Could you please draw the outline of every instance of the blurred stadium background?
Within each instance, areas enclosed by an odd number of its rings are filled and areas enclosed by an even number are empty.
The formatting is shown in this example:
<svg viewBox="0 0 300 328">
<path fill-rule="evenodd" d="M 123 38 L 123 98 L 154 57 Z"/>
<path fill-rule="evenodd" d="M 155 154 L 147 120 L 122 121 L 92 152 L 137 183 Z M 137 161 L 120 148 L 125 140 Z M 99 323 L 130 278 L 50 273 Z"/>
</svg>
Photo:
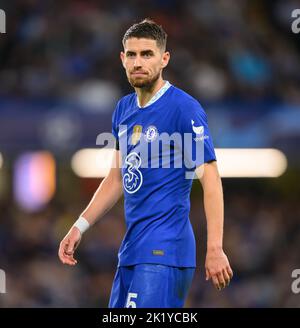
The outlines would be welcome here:
<svg viewBox="0 0 300 328">
<path fill-rule="evenodd" d="M 262 167 L 265 161 L 250 155 L 250 171 L 243 177 L 223 177 L 225 199 L 225 249 L 230 257 L 235 276 L 229 288 L 220 293 L 214 290 L 212 284 L 205 282 L 204 267 L 206 239 L 201 185 L 195 180 L 191 196 L 192 204 L 191 219 L 196 234 L 198 253 L 198 266 L 186 307 L 300 307 L 300 296 L 291 292 L 292 271 L 300 267 L 300 183 L 300 151 L 300 34 L 293 34 L 291 12 L 300 6 L 299 1 L 287 0 L 268 1 L 250 0 L 181 1 L 177 0 L 128 1 L 86 0 L 1 0 L 0 6 L 6 13 L 7 26 L 6 34 L 0 34 L 0 268 L 6 271 L 7 294 L 0 294 L 0 307 L 107 307 L 112 282 L 117 263 L 117 252 L 125 230 L 122 201 L 115 207 L 85 235 L 78 251 L 79 265 L 71 268 L 62 265 L 57 258 L 58 243 L 86 205 L 99 183 L 100 179 L 80 177 L 74 166 L 74 154 L 83 148 L 96 148 L 96 137 L 99 133 L 111 131 L 111 115 L 118 98 L 132 90 L 128 84 L 119 60 L 122 34 L 131 24 L 149 16 L 163 25 L 169 36 L 168 45 L 172 58 L 164 76 L 167 80 L 190 93 L 200 101 L 206 110 L 215 145 L 220 150 L 226 148 L 271 148 L 279 150 L 279 158 L 269 157 L 266 173 L 276 170 L 273 176 L 247 177 L 255 169 Z M 242 172 L 247 159 L 242 164 L 231 159 L 229 167 Z M 92 161 L 79 159 L 80 164 Z M 237 159 L 243 159 L 244 155 L 239 153 Z"/>
</svg>

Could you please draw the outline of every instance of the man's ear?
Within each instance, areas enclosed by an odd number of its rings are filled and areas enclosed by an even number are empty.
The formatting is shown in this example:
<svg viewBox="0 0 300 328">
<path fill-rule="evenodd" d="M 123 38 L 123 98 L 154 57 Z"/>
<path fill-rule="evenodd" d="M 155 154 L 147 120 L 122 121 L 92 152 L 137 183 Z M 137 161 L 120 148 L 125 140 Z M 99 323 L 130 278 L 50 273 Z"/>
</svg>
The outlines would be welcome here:
<svg viewBox="0 0 300 328">
<path fill-rule="evenodd" d="M 121 51 L 120 54 L 120 58 L 122 62 L 123 67 L 125 68 L 124 61 L 125 56 L 124 52 Z"/>
<path fill-rule="evenodd" d="M 165 51 L 162 57 L 162 68 L 165 68 L 167 66 L 170 59 L 170 54 L 167 50 L 166 53 Z"/>
</svg>

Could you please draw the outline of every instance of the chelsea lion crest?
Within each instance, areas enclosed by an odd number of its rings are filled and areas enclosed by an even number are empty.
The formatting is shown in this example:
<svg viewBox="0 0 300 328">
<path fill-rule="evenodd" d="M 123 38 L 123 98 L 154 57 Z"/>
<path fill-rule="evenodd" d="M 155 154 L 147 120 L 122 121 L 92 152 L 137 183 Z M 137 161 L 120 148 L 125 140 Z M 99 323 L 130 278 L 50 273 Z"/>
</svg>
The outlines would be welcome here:
<svg viewBox="0 0 300 328">
<path fill-rule="evenodd" d="M 156 139 L 158 135 L 158 131 L 156 127 L 152 125 L 150 126 L 146 129 L 146 130 L 144 134 L 144 137 L 147 142 L 152 142 Z"/>
</svg>

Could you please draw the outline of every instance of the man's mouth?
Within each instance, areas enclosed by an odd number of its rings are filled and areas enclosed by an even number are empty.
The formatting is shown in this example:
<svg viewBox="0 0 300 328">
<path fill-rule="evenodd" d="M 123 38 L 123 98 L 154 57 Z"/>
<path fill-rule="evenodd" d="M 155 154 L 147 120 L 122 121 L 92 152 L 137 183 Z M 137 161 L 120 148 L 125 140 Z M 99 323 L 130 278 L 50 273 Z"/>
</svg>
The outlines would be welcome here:
<svg viewBox="0 0 300 328">
<path fill-rule="evenodd" d="M 139 71 L 135 71 L 137 72 L 132 72 L 131 75 L 134 76 L 143 76 L 147 75 L 147 73 Z"/>
</svg>

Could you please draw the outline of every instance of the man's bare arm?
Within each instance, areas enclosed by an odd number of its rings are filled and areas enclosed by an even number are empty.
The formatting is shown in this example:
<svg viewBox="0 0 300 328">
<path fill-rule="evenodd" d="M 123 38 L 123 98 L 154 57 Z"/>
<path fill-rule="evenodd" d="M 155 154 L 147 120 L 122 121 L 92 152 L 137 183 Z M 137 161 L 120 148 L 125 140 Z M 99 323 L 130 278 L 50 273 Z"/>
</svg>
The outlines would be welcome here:
<svg viewBox="0 0 300 328">
<path fill-rule="evenodd" d="M 223 250 L 223 237 L 224 215 L 224 207 L 222 183 L 218 172 L 217 163 L 215 162 L 206 163 L 200 166 L 196 169 L 196 173 L 203 187 L 204 206 L 207 224 L 207 250 L 205 268 L 206 266 L 206 280 L 212 279 L 215 287 L 219 290 L 228 285 L 233 275 L 228 259 Z"/>
<path fill-rule="evenodd" d="M 88 221 L 90 225 L 94 224 L 96 220 L 100 218 L 111 209 L 120 198 L 123 192 L 122 185 L 122 179 L 120 169 L 120 151 L 114 150 L 112 166 L 108 175 L 103 179 L 87 207 L 82 213 L 81 215 Z"/>
</svg>

